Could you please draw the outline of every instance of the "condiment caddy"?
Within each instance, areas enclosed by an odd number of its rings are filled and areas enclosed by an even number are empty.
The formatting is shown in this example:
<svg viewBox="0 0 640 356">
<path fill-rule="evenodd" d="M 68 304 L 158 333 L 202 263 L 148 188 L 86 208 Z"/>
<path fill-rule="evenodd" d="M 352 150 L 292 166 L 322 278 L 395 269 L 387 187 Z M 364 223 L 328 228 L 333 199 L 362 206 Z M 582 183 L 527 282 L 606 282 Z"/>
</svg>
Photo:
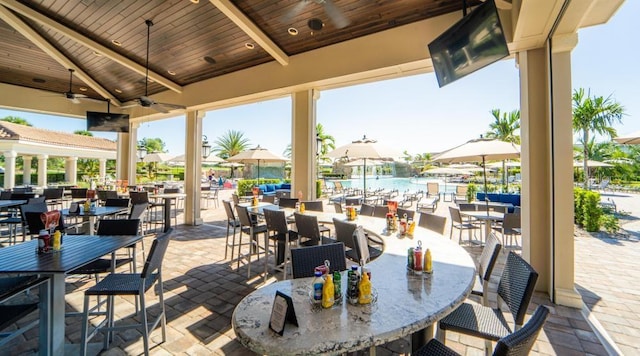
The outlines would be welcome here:
<svg viewBox="0 0 640 356">
<path fill-rule="evenodd" d="M 371 272 L 365 267 L 360 268 L 354 265 L 347 273 L 347 284 L 346 293 L 342 294 L 342 277 L 339 271 L 330 272 L 329 267 L 329 261 L 325 261 L 324 265 L 316 267 L 314 273 L 314 277 L 309 295 L 311 302 L 326 309 L 342 304 L 345 299 L 349 304 L 356 305 L 367 305 L 377 302 L 377 294 L 371 283 Z"/>
<path fill-rule="evenodd" d="M 407 270 L 412 273 L 420 275 L 424 274 L 429 276 L 433 271 L 433 264 L 431 250 L 427 248 L 424 252 L 422 246 L 422 242 L 420 239 L 417 243 L 417 247 L 414 248 L 412 247 L 408 249 L 407 258 Z"/>
</svg>

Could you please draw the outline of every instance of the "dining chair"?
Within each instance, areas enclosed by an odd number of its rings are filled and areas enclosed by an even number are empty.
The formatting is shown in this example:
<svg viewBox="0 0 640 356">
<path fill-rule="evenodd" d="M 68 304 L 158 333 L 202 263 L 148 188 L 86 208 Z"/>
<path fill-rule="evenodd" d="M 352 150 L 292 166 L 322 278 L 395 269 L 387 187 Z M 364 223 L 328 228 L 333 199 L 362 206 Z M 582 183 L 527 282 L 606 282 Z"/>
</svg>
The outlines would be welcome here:
<svg viewBox="0 0 640 356">
<path fill-rule="evenodd" d="M 319 212 L 323 212 L 324 210 L 322 201 L 304 201 L 300 202 L 305 204 L 305 210 Z M 330 228 L 321 223 L 319 225 L 320 232 L 322 236 L 327 237 L 329 236 L 331 231 Z"/>
<path fill-rule="evenodd" d="M 276 255 L 276 270 L 282 271 L 286 281 L 287 277 L 287 266 L 290 259 L 290 244 L 295 241 L 297 246 L 298 236 L 297 232 L 293 231 L 288 228 L 288 224 L 285 212 L 282 210 L 264 209 L 264 215 L 270 240 L 274 242 L 274 251 L 279 251 Z M 282 261 L 282 263 L 277 263 L 278 261 Z"/>
<path fill-rule="evenodd" d="M 422 227 L 427 229 L 438 233 L 442 235 L 444 234 L 446 227 L 446 217 L 441 216 L 434 214 L 422 212 L 418 222 L 418 226 Z"/>
<path fill-rule="evenodd" d="M 86 188 L 72 188 L 70 189 L 71 193 L 71 200 L 74 201 L 82 201 L 87 199 L 87 193 L 88 189 Z"/>
<path fill-rule="evenodd" d="M 27 218 L 27 213 L 37 213 L 39 218 L 39 213 L 47 212 L 48 210 L 47 204 L 43 202 L 39 203 L 19 205 L 22 228 L 22 241 L 24 242 L 27 234 L 31 237 L 38 235 L 41 228 L 39 224 L 36 226 L 32 223 L 30 227 Z"/>
<path fill-rule="evenodd" d="M 178 225 L 177 221 L 178 211 L 183 207 L 184 203 L 184 198 L 180 197 L 176 197 L 176 198 L 171 200 L 171 217 L 173 217 L 174 221 L 174 225 L 176 226 Z M 178 188 L 164 188 L 162 193 L 171 194 L 175 194 L 180 193 L 180 189 Z M 216 205 L 217 207 L 217 203 L 216 201 Z M 164 209 L 164 204 L 163 207 Z"/>
<path fill-rule="evenodd" d="M 314 276 L 314 268 L 325 264 L 325 261 L 329 261 L 331 272 L 336 271 L 342 271 L 346 270 L 345 248 L 343 243 L 339 242 L 331 244 L 303 247 L 291 249 L 291 258 L 293 278 L 301 278 Z"/>
<path fill-rule="evenodd" d="M 403 215 L 406 215 L 408 220 L 409 219 L 414 220 L 415 212 L 414 210 L 406 209 L 402 208 L 398 208 L 397 211 L 398 217 L 401 218 L 405 216 Z"/>
<path fill-rule="evenodd" d="M 285 208 L 294 208 L 296 207 L 296 203 L 298 203 L 299 199 L 295 198 L 279 198 L 279 206 Z"/>
<path fill-rule="evenodd" d="M 64 188 L 45 188 L 43 191 L 43 195 L 47 204 L 50 208 L 59 209 L 63 209 L 63 202 Z"/>
<path fill-rule="evenodd" d="M 344 212 L 341 204 L 342 203 L 336 202 L 333 203 L 335 213 L 340 214 L 342 214 Z"/>
<path fill-rule="evenodd" d="M 163 217 L 158 217 L 158 210 L 165 205 L 157 202 L 151 202 L 149 198 L 149 191 L 136 192 L 138 191 L 130 191 L 129 196 L 132 204 L 147 204 L 148 208 L 146 212 L 144 220 L 147 226 L 147 231 L 149 231 L 151 225 L 155 225 L 156 231 L 158 227 L 157 225 L 163 225 Z"/>
<path fill-rule="evenodd" d="M 375 205 L 374 207 L 373 216 L 376 217 L 381 218 L 385 218 L 387 213 L 389 212 L 389 209 L 387 205 Z"/>
<path fill-rule="evenodd" d="M 466 185 L 457 185 L 455 194 L 454 199 L 456 198 L 462 200 L 466 200 L 467 198 L 467 194 L 468 186 Z"/>
<path fill-rule="evenodd" d="M 259 260 L 260 249 L 258 235 L 264 235 L 264 241 L 265 263 L 267 262 L 268 249 L 267 236 L 267 228 L 266 224 L 259 224 L 253 220 L 252 220 L 246 207 L 237 204 L 235 207 L 238 219 L 240 223 L 240 230 L 238 246 L 237 268 L 239 268 L 240 262 L 242 259 L 246 259 L 248 268 L 247 277 L 248 279 L 250 277 L 251 265 L 251 256 L 255 253 Z M 242 241 L 243 234 L 247 234 L 249 237 L 249 242 L 243 244 Z M 249 246 L 249 250 L 246 254 L 242 255 L 242 246 Z"/>
<path fill-rule="evenodd" d="M 346 197 L 345 200 L 345 205 L 348 206 L 354 206 L 361 205 L 363 201 L 364 200 L 360 197 Z"/>
<path fill-rule="evenodd" d="M 360 210 L 360 215 L 365 216 L 373 216 L 374 212 L 374 206 L 367 204 L 362 204 Z"/>
<path fill-rule="evenodd" d="M 240 203 L 239 198 L 239 197 L 236 192 L 232 193 L 232 198 L 234 205 L 238 205 Z"/>
<path fill-rule="evenodd" d="M 276 203 L 276 196 L 274 195 L 264 195 L 261 201 L 266 203 L 270 203 L 275 205 Z"/>
<path fill-rule="evenodd" d="M 477 229 L 482 228 L 478 225 L 463 220 L 459 209 L 454 207 L 449 206 L 449 209 L 451 220 L 450 240 L 452 238 L 453 230 L 454 228 L 459 230 L 459 243 L 462 243 L 462 231 L 467 229 L 469 236 L 469 241 L 471 241 L 471 232 Z"/>
<path fill-rule="evenodd" d="M 227 225 L 225 245 L 225 260 L 227 259 L 227 255 L 229 247 L 231 248 L 231 257 L 233 258 L 235 246 L 236 229 L 240 227 L 240 221 L 236 217 L 234 213 L 233 209 L 229 200 L 223 200 L 222 202 L 224 207 L 227 218 Z M 230 228 L 233 228 L 232 242 L 229 245 L 229 236 Z"/>
<path fill-rule="evenodd" d="M 97 190 L 97 196 L 100 202 L 104 205 L 105 201 L 108 199 L 118 199 L 118 195 L 116 191 L 112 190 Z"/>
<path fill-rule="evenodd" d="M 294 218 L 298 235 L 300 239 L 305 238 L 306 240 L 300 243 L 305 246 L 316 245 L 321 244 L 322 237 L 320 233 L 319 225 L 316 216 L 297 213 L 294 213 Z M 333 242 L 332 240 L 327 242 Z"/>
<path fill-rule="evenodd" d="M 495 235 L 492 232 L 487 238 L 481 254 L 478 261 L 478 269 L 477 267 L 478 274 L 473 288 L 471 294 L 482 297 L 482 304 L 485 306 L 489 306 L 488 294 L 488 288 L 491 275 L 500 253 L 502 246 Z"/>
<path fill-rule="evenodd" d="M 517 241 L 517 236 L 521 235 L 517 229 L 521 229 L 521 218 L 520 214 L 512 213 L 506 213 L 503 220 L 501 224 L 494 227 L 494 229 L 500 231 L 502 235 L 502 242 L 506 247 L 506 241 L 507 235 L 509 238 L 509 245 L 507 246 L 518 246 Z M 516 241 L 515 245 L 513 243 L 514 239 Z"/>
<path fill-rule="evenodd" d="M 333 218 L 333 222 L 335 231 L 335 236 L 337 241 L 343 243 L 346 249 L 345 254 L 346 257 L 355 262 L 358 262 L 358 256 L 354 250 L 355 246 L 353 239 L 353 234 L 357 226 L 355 223 L 351 223 L 337 218 Z"/>
<path fill-rule="evenodd" d="M 545 306 L 538 306 L 529 320 L 523 327 L 499 339 L 493 352 L 493 356 L 528 356 L 549 314 L 549 309 Z M 411 354 L 413 355 L 420 356 L 462 356 L 436 339 L 431 339 L 427 344 Z"/>
<path fill-rule="evenodd" d="M 491 341 L 497 341 L 513 332 L 500 308 L 493 308 L 477 304 L 463 303 L 459 307 L 439 321 L 436 336 L 439 342 L 445 343 L 446 334 L 447 330 L 485 339 L 485 354 L 491 353 Z M 502 303 L 506 303 L 514 321 L 513 330 L 519 330 L 523 324 L 527 309 L 533 294 L 538 274 L 523 258 L 511 251 L 508 256 L 498 287 L 498 307 Z"/>
<path fill-rule="evenodd" d="M 145 213 L 149 205 L 145 203 L 141 203 L 137 204 L 131 204 L 128 219 L 132 220 L 137 219 L 140 221 L 139 226 L 139 231 L 140 235 L 145 235 L 147 232 L 144 227 L 145 222 L 144 217 L 145 217 Z M 144 247 L 143 250 L 144 252 Z"/>
<path fill-rule="evenodd" d="M 17 302 L 11 299 L 21 295 L 33 288 L 46 284 L 47 291 L 50 287 L 50 278 L 33 275 L 24 275 L 26 276 L 0 277 L 0 331 L 5 330 L 25 317 L 38 309 L 38 301 L 26 300 L 21 300 Z M 48 313 L 41 313 L 42 318 L 38 318 L 25 324 L 21 323 L 19 326 L 5 332 L 0 333 L 0 348 L 2 348 L 10 342 L 38 325 L 40 330 L 40 335 L 44 335 L 44 331 L 48 329 L 49 319 Z"/>
<path fill-rule="evenodd" d="M 166 342 L 166 320 L 164 300 L 164 290 L 162 274 L 162 263 L 169 244 L 172 228 L 154 240 L 144 266 L 141 273 L 111 273 L 95 285 L 87 289 L 84 293 L 83 320 L 81 332 L 81 355 L 86 355 L 89 340 L 100 331 L 105 331 L 103 348 L 107 349 L 112 336 L 112 331 L 132 328 L 141 329 L 145 355 L 149 355 L 149 346 L 150 334 L 160 323 L 162 334 L 162 342 Z M 139 304 L 141 310 L 140 323 L 114 326 L 115 304 L 114 299 L 115 295 L 126 296 L 134 296 Z M 89 304 L 91 296 L 107 296 L 107 313 L 97 311 L 99 304 L 90 308 Z M 147 306 L 146 292 L 157 284 L 156 292 L 158 296 L 158 307 L 152 306 Z M 105 315 L 104 319 L 89 333 L 89 317 L 95 315 Z M 150 321 L 148 313 L 151 307 L 155 310 L 155 319 Z"/>
<path fill-rule="evenodd" d="M 103 201 L 103 205 L 106 207 L 124 207 L 128 208 L 130 204 L 130 199 L 128 198 L 117 198 L 117 194 L 115 198 L 108 198 Z M 130 213 L 128 211 L 124 211 L 124 212 L 116 214 L 113 215 L 112 218 L 117 219 L 125 217 Z"/>
</svg>

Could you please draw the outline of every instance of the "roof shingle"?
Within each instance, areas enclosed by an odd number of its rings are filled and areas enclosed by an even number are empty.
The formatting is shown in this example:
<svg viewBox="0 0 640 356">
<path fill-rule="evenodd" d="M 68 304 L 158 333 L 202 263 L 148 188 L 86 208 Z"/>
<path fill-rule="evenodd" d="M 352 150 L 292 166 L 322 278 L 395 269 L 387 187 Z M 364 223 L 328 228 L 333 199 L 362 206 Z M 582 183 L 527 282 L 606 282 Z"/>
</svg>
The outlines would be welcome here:
<svg viewBox="0 0 640 356">
<path fill-rule="evenodd" d="M 112 151 L 117 151 L 117 142 L 103 138 L 94 137 L 49 130 L 22 125 L 4 121 L 0 121 L 0 140 L 16 140 L 48 144 L 65 147 L 84 148 Z"/>
</svg>

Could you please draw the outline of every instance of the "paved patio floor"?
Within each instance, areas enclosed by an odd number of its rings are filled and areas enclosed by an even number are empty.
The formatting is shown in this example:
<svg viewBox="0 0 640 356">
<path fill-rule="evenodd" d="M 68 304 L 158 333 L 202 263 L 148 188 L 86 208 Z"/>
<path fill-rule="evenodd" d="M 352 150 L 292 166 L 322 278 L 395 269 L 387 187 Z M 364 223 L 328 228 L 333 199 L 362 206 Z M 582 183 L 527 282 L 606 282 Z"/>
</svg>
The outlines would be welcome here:
<svg viewBox="0 0 640 356">
<path fill-rule="evenodd" d="M 173 236 L 164 262 L 165 298 L 167 313 L 167 342 L 157 345 L 162 335 L 156 330 L 152 335 L 152 355 L 253 355 L 236 340 L 230 321 L 235 305 L 245 296 L 261 286 L 264 279 L 254 272 L 248 280 L 246 267 L 230 263 L 224 252 L 226 216 L 221 206 L 203 210 L 204 225 L 197 226 L 178 226 Z M 640 354 L 640 292 L 638 264 L 640 260 L 640 221 L 636 216 L 640 216 L 640 196 L 618 193 L 613 198 L 621 209 L 630 213 L 623 222 L 628 235 L 618 238 L 605 238 L 583 234 L 575 236 L 576 246 L 576 285 L 592 315 L 604 329 L 621 352 L 628 355 Z M 551 314 L 533 349 L 532 355 L 606 355 L 606 351 L 580 310 L 553 305 L 546 294 L 536 293 L 529 309 L 529 315 L 540 303 L 551 307 Z M 141 354 L 142 350 L 141 334 L 134 330 L 117 333 L 110 349 L 100 354 L 106 355 Z M 481 355 L 484 342 L 479 339 L 448 332 L 446 344 L 464 355 Z M 83 290 L 94 283 L 87 279 L 69 279 L 66 298 L 68 311 L 82 310 Z M 31 330 L 20 341 L 15 341 L 0 354 L 33 354 L 37 349 L 37 330 Z M 379 347 L 377 351 L 379 355 L 406 354 L 411 347 L 405 339 Z M 132 298 L 116 298 L 116 317 L 131 319 L 135 311 Z M 68 342 L 76 343 L 80 342 L 80 317 L 66 319 L 66 337 Z M 495 291 L 506 255 L 504 251 L 492 281 L 491 290 Z M 447 204 L 440 204 L 436 213 L 448 216 Z M 479 247 L 464 247 L 476 257 L 481 251 Z M 225 190 L 220 199 L 228 198 L 231 192 Z M 270 276 L 269 282 L 276 281 L 277 274 Z M 153 235 L 145 238 L 149 247 Z M 495 293 L 489 297 L 495 304 Z M 262 271 L 260 267 L 251 271 Z"/>
</svg>

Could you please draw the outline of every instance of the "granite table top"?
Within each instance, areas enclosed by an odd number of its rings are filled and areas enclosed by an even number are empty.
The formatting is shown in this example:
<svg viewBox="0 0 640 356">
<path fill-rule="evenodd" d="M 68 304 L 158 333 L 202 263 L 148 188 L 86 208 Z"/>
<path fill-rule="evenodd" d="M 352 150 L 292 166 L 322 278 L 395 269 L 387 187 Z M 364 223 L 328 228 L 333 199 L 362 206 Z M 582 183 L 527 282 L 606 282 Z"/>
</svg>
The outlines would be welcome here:
<svg viewBox="0 0 640 356">
<path fill-rule="evenodd" d="M 385 243 L 384 253 L 366 266 L 371 270 L 373 288 L 378 297 L 372 305 L 352 305 L 346 302 L 325 310 L 311 302 L 309 295 L 312 278 L 303 278 L 278 282 L 262 287 L 244 298 L 237 306 L 233 315 L 232 324 L 238 340 L 248 348 L 260 354 L 284 355 L 291 354 L 337 354 L 364 349 L 398 339 L 425 328 L 448 314 L 464 301 L 472 288 L 476 272 L 474 262 L 468 253 L 457 244 L 438 234 L 417 226 L 413 237 L 401 237 L 396 233 L 385 232 L 385 220 L 371 217 L 360 217 L 355 221 L 371 234 L 379 236 Z M 269 329 L 269 320 L 276 291 L 280 291 L 292 297 L 299 327 L 288 323 L 282 337 Z M 433 259 L 433 273 L 418 275 L 406 269 L 407 248 L 417 246 L 417 241 L 421 241 L 423 249 L 430 248 Z M 332 216 L 344 219 L 344 215 L 319 213 L 318 221 L 328 221 Z M 346 272 L 343 272 L 342 286 L 344 296 L 346 293 Z"/>
</svg>

